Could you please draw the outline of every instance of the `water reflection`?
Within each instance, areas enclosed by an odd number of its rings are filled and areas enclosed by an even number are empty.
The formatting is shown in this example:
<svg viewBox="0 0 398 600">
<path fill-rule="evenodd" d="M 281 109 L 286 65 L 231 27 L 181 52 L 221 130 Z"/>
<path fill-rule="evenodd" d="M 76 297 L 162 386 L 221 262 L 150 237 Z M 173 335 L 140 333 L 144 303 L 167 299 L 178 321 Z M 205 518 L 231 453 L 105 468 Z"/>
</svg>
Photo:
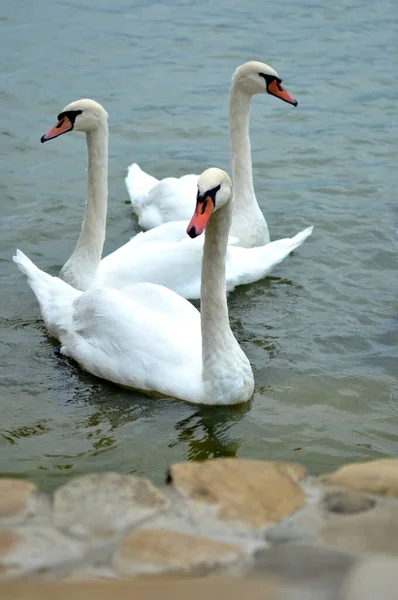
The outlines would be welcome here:
<svg viewBox="0 0 398 600">
<path fill-rule="evenodd" d="M 177 441 L 169 445 L 171 447 L 187 445 L 186 459 L 192 461 L 220 457 L 235 457 L 240 446 L 243 440 L 239 437 L 232 437 L 229 431 L 251 408 L 251 402 L 233 407 L 200 407 L 192 414 L 176 423 L 175 428 L 177 432 Z"/>
</svg>

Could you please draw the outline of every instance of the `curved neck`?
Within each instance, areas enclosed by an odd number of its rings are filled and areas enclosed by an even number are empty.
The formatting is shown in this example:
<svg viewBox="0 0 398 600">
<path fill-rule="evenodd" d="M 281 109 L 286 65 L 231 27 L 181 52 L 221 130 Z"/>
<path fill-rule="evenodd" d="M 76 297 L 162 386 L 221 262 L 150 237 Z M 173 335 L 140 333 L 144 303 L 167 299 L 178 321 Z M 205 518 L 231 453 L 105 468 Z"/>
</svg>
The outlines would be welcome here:
<svg viewBox="0 0 398 600">
<path fill-rule="evenodd" d="M 228 391 L 226 384 L 229 374 L 239 372 L 239 356 L 243 356 L 243 361 L 248 362 L 230 328 L 226 292 L 225 266 L 229 232 L 232 214 L 232 200 L 213 214 L 206 229 L 202 263 L 201 290 L 201 312 L 203 381 L 205 386 L 207 401 L 211 404 L 210 398 L 214 400 L 222 398 Z"/>
<path fill-rule="evenodd" d="M 79 239 L 70 258 L 64 266 L 61 272 L 62 278 L 79 289 L 87 289 L 95 278 L 97 269 L 100 262 L 106 233 L 106 228 L 108 169 L 108 127 L 105 120 L 95 130 L 86 134 L 88 158 L 87 179 L 87 197 L 83 222 Z"/>
<path fill-rule="evenodd" d="M 233 83 L 230 94 L 230 109 L 229 113 L 230 123 L 230 137 L 232 164 L 232 170 L 234 185 L 234 205 L 233 216 L 230 234 L 239 238 L 239 245 L 249 247 L 269 243 L 269 233 L 265 219 L 258 205 L 254 190 L 250 141 L 249 134 L 249 125 L 251 96 L 239 88 L 238 83 Z"/>
</svg>

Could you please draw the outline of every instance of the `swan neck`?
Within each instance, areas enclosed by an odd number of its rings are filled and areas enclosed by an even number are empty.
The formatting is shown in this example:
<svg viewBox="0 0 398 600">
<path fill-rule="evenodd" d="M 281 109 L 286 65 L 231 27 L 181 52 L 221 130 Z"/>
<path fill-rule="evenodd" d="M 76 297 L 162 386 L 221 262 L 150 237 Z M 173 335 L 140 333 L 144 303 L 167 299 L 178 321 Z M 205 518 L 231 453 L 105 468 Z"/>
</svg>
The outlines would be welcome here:
<svg viewBox="0 0 398 600">
<path fill-rule="evenodd" d="M 222 365 L 223 357 L 227 356 L 230 360 L 231 354 L 236 348 L 240 349 L 232 333 L 229 322 L 226 289 L 225 266 L 229 232 L 232 214 L 232 200 L 213 213 L 206 229 L 202 263 L 201 294 L 202 357 L 204 382 L 209 384 L 211 388 L 217 385 L 217 378 Z"/>
<path fill-rule="evenodd" d="M 106 121 L 101 123 L 96 129 L 86 134 L 88 160 L 87 177 L 87 195 L 84 218 L 79 239 L 71 257 L 68 262 L 68 271 L 77 271 L 76 278 L 81 273 L 94 280 L 98 266 L 100 262 L 105 239 L 106 229 L 108 170 L 108 129 Z M 88 285 L 86 281 L 79 289 L 86 289 Z"/>
<path fill-rule="evenodd" d="M 266 222 L 257 202 L 254 189 L 250 140 L 249 133 L 249 126 L 251 95 L 239 88 L 239 83 L 235 82 L 232 86 L 230 96 L 230 139 L 232 163 L 232 172 L 234 184 L 234 206 L 231 235 L 238 237 L 242 246 L 251 246 L 260 245 L 269 241 L 269 235 Z"/>
</svg>

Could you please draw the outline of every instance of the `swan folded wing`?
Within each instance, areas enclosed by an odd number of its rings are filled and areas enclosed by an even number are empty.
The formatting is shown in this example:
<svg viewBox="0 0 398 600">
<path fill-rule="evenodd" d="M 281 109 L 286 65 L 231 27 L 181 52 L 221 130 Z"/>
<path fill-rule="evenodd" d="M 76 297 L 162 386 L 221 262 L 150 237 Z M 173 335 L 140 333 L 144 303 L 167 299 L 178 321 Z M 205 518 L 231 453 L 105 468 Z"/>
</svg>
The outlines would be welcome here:
<svg viewBox="0 0 398 600">
<path fill-rule="evenodd" d="M 185 231 L 187 225 L 184 224 L 184 236 L 180 241 L 171 243 L 158 241 L 150 244 L 137 244 L 131 245 L 127 244 L 102 261 L 97 276 L 97 285 L 119 289 L 124 295 L 129 296 L 131 286 L 135 295 L 135 284 L 141 282 L 157 283 L 172 290 L 185 298 L 200 298 L 201 264 L 203 249 L 203 239 L 190 240 Z"/>
<path fill-rule="evenodd" d="M 128 171 L 125 182 L 130 199 L 134 210 L 138 210 L 150 191 L 159 181 L 159 180 L 142 170 L 137 163 L 133 163 L 128 167 Z"/>
<path fill-rule="evenodd" d="M 172 388 L 175 381 L 183 385 L 189 385 L 189 373 L 193 370 L 196 374 L 201 372 L 201 343 L 200 314 L 192 305 L 169 290 L 155 285 L 140 284 L 136 286 L 134 297 L 128 298 L 116 290 L 101 288 L 92 288 L 80 296 L 74 304 L 73 327 L 62 340 L 64 354 L 73 358 L 86 370 L 93 374 L 118 384 L 133 388 L 158 392 L 167 395 L 179 397 Z"/>
<path fill-rule="evenodd" d="M 137 213 L 140 226 L 146 229 L 150 229 L 171 221 L 189 219 L 193 210 L 196 196 L 198 175 L 186 175 L 179 179 L 171 177 L 162 180 L 150 189 L 149 193 L 143 200 L 139 209 L 134 211 Z"/>
</svg>

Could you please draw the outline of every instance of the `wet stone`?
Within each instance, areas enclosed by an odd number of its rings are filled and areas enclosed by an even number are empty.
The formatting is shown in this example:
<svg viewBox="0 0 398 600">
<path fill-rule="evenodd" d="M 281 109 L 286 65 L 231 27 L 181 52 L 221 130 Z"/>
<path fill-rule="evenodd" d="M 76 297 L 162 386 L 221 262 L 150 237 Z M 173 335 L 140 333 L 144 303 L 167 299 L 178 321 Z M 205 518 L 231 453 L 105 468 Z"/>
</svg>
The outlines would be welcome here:
<svg viewBox="0 0 398 600">
<path fill-rule="evenodd" d="M 240 555 L 239 548 L 229 543 L 215 541 L 208 538 L 162 529 L 147 529 L 130 533 L 123 540 L 115 555 L 114 562 L 115 569 L 122 575 L 134 575 L 146 573 L 159 573 L 169 571 L 174 571 L 188 573 L 226 565 L 237 560 Z"/>
<path fill-rule="evenodd" d="M 367 492 L 387 497 L 398 497 L 398 459 L 390 458 L 392 459 L 384 459 L 363 463 L 357 463 L 345 465 L 335 472 L 321 477 L 320 479 L 323 483 L 331 485 L 342 486 L 359 491 Z"/>
<path fill-rule="evenodd" d="M 22 519 L 34 513 L 37 505 L 38 493 L 37 487 L 32 482 L 15 479 L 2 478 L 0 481 L 0 520 L 5 519 L 14 521 Z"/>
<path fill-rule="evenodd" d="M 41 527 L 41 528 L 22 527 L 17 529 L 0 531 L 0 578 L 20 577 L 35 572 L 49 570 L 62 565 L 80 560 L 83 555 L 83 548 L 80 543 L 64 536 L 53 529 Z"/>
<path fill-rule="evenodd" d="M 333 513 L 344 514 L 353 514 L 369 510 L 376 505 L 376 500 L 369 496 L 350 490 L 339 490 L 335 491 L 331 491 L 326 493 L 323 498 L 323 505 L 326 510 Z"/>
<path fill-rule="evenodd" d="M 122 475 L 114 473 L 92 474 L 75 478 L 54 492 L 54 523 L 56 527 L 67 531 L 75 536 L 84 538 L 95 537 L 107 537 L 117 534 L 167 508 L 169 502 L 162 492 L 146 479 L 129 475 Z"/>
<path fill-rule="evenodd" d="M 200 463 L 178 463 L 170 468 L 167 481 L 183 496 L 196 502 L 215 507 L 217 517 L 222 520 L 242 522 L 252 527 L 262 527 L 281 520 L 303 506 L 305 502 L 305 495 L 297 482 L 307 474 L 304 466 L 294 463 L 285 463 L 274 461 L 262 461 L 238 459 L 216 459 Z"/>
<path fill-rule="evenodd" d="M 352 515 L 334 516 L 328 519 L 325 524 L 320 533 L 325 543 L 331 546 L 358 553 L 375 553 L 398 554 L 398 504 L 390 505 L 378 506 L 369 511 Z"/>
</svg>

